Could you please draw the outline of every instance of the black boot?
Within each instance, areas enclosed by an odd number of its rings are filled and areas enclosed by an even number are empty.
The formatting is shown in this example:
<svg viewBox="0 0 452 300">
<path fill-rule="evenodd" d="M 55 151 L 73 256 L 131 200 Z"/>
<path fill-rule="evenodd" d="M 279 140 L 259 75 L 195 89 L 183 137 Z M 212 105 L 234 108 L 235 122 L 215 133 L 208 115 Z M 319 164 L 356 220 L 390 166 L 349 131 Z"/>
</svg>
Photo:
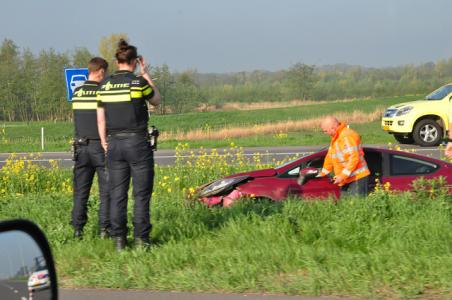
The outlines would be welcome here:
<svg viewBox="0 0 452 300">
<path fill-rule="evenodd" d="M 117 251 L 119 252 L 123 251 L 126 247 L 127 241 L 126 237 L 120 236 L 119 237 L 115 237 L 115 246 Z"/>
<path fill-rule="evenodd" d="M 107 228 L 101 228 L 100 233 L 99 235 L 101 239 L 107 239 L 111 237 L 110 230 Z"/>
<path fill-rule="evenodd" d="M 149 238 L 135 238 L 134 241 L 135 247 L 139 247 L 143 248 L 148 249 L 151 247 L 151 242 Z"/>
<path fill-rule="evenodd" d="M 73 238 L 75 239 L 82 240 L 83 238 L 83 230 L 81 229 L 74 229 Z"/>
</svg>

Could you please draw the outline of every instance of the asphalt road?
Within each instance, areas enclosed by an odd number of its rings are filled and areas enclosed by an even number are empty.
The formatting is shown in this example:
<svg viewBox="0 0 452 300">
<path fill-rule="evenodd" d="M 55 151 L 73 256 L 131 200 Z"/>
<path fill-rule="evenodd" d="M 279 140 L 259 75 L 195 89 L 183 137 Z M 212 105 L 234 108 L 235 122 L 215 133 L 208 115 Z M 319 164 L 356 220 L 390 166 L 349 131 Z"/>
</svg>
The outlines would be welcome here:
<svg viewBox="0 0 452 300">
<path fill-rule="evenodd" d="M 289 157 L 305 155 L 322 149 L 322 147 L 316 146 L 304 146 L 300 147 L 254 147 L 244 148 L 244 156 L 252 157 L 256 153 L 261 153 L 261 159 L 263 163 L 270 162 L 275 158 L 278 161 L 289 156 Z M 32 161 L 45 166 L 49 166 L 49 160 L 55 160 L 62 168 L 69 168 L 73 166 L 73 162 L 71 159 L 71 154 L 68 152 L 43 152 L 39 158 L 30 160 Z M 402 145 L 401 148 L 412 151 L 418 154 L 439 158 L 444 155 L 444 150 L 440 150 L 438 147 L 419 147 L 411 145 Z M 174 150 L 157 150 L 154 157 L 156 164 L 163 166 L 173 165 L 176 159 Z M 4 166 L 6 159 L 12 154 L 8 153 L 0 153 L 0 167 Z M 17 153 L 16 157 L 22 157 L 27 155 L 27 153 Z M 368 145 L 374 147 L 388 147 L 385 145 Z M 224 149 L 218 148 L 218 153 L 222 153 Z"/>
<path fill-rule="evenodd" d="M 7 280 L 2 280 L 0 283 L 0 300 L 30 300 L 29 295 L 27 284 L 27 281 Z M 32 300 L 50 300 L 51 296 L 50 289 L 45 289 L 43 290 L 35 291 L 32 295 Z"/>
<path fill-rule="evenodd" d="M 2 280 L 1 282 L 0 280 L 0 295 L 2 300 L 23 300 L 27 299 L 28 300 L 28 293 L 27 282 L 23 281 Z"/>
<path fill-rule="evenodd" d="M 124 290 L 100 289 L 60 289 L 59 292 L 60 299 L 65 300 L 95 300 L 140 300 L 144 299 L 157 300 L 345 300 L 345 298 L 321 297 L 287 296 L 278 295 L 248 294 L 219 294 L 176 292 L 156 292 L 146 291 Z M 355 297 L 354 300 L 358 300 Z"/>
</svg>

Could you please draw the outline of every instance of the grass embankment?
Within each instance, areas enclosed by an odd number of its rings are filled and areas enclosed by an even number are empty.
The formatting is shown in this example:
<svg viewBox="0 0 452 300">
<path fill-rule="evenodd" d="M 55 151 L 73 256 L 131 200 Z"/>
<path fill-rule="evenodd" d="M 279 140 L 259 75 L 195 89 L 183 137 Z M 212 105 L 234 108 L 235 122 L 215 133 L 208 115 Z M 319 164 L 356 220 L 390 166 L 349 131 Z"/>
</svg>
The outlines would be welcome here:
<svg viewBox="0 0 452 300">
<path fill-rule="evenodd" d="M 399 298 L 436 295 L 440 298 L 450 299 L 452 286 L 452 221 L 451 202 L 442 197 L 434 201 L 407 196 L 380 195 L 365 200 L 359 199 L 341 201 L 336 206 L 330 202 L 307 203 L 294 200 L 275 204 L 261 204 L 245 203 L 226 209 L 208 209 L 200 205 L 185 206 L 181 197 L 155 198 L 152 207 L 152 218 L 154 225 L 153 240 L 155 244 L 152 251 L 130 250 L 120 254 L 115 253 L 112 242 L 96 239 L 94 225 L 96 221 L 97 197 L 93 197 L 90 208 L 90 223 L 85 241 L 71 241 L 71 228 L 67 224 L 70 215 L 71 203 L 70 196 L 57 195 L 14 197 L 2 201 L 0 219 L 18 217 L 31 219 L 43 227 L 52 245 L 62 286 L 73 287 L 135 288 L 157 290 L 240 292 L 261 292 L 316 295 L 346 295 L 387 298 Z"/>
<path fill-rule="evenodd" d="M 97 217 L 98 199 L 95 190 L 89 203 L 89 222 L 85 229 L 85 240 L 76 242 L 71 238 L 72 230 L 69 224 L 72 203 L 71 194 L 63 189 L 60 193 L 26 192 L 26 186 L 15 185 L 24 177 L 32 173 L 18 163 L 2 169 L 0 184 L 8 189 L 0 198 L 0 219 L 21 217 L 33 220 L 43 228 L 51 242 L 61 285 L 67 287 L 135 288 L 140 289 L 233 292 L 257 292 L 320 295 L 337 295 L 380 298 L 394 298 L 431 297 L 449 299 L 452 295 L 452 199 L 443 192 L 426 190 L 413 194 L 392 194 L 381 190 L 366 199 L 347 199 L 335 204 L 329 201 L 305 202 L 294 199 L 279 203 L 255 203 L 248 201 L 226 209 L 209 209 L 198 203 L 187 203 L 184 195 L 193 191 L 194 186 L 230 173 L 251 168 L 238 150 L 232 149 L 233 163 L 219 157 L 205 155 L 182 162 L 171 168 L 157 168 L 151 213 L 154 226 L 152 238 L 155 245 L 150 252 L 132 248 L 120 254 L 116 253 L 111 241 L 97 239 Z M 61 177 L 49 176 L 46 181 L 60 182 Z M 66 172 L 62 178 L 70 178 Z"/>
<path fill-rule="evenodd" d="M 281 108 L 208 112 L 176 115 L 153 115 L 152 122 L 161 130 L 160 149 L 168 149 L 173 148 L 180 142 L 189 142 L 192 147 L 204 147 L 215 148 L 228 146 L 233 138 L 235 143 L 241 146 L 281 146 L 318 145 L 328 143 L 328 138 L 323 135 L 318 127 L 318 119 L 328 114 L 342 115 L 348 118 L 353 112 L 364 117 L 372 116 L 376 110 L 381 110 L 395 103 L 418 99 L 419 96 L 396 97 L 347 101 L 343 102 L 320 103 Z M 45 127 L 45 151 L 68 151 L 73 129 L 73 125 L 69 122 L 33 122 L 31 123 L 4 123 L 4 133 L 0 132 L 0 152 L 27 152 L 40 151 L 40 127 Z M 382 143 L 393 142 L 393 138 L 380 128 L 379 120 L 370 118 L 363 121 L 352 121 L 352 127 L 358 129 L 365 143 Z"/>
</svg>

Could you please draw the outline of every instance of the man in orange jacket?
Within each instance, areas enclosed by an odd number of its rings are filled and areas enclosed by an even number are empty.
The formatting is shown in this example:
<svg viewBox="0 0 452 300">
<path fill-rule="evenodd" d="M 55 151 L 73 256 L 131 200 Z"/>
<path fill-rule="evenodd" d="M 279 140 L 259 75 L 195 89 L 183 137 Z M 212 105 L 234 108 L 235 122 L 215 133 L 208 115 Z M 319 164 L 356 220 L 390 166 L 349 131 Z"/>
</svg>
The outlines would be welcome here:
<svg viewBox="0 0 452 300">
<path fill-rule="evenodd" d="M 329 116 L 322 121 L 321 127 L 324 133 L 332 137 L 331 143 L 324 162 L 323 168 L 319 176 L 325 176 L 334 170 L 334 183 L 339 185 L 341 189 L 341 195 L 355 195 L 366 196 L 368 193 L 368 180 L 370 173 L 366 162 L 364 158 L 364 153 L 361 144 L 361 138 L 355 131 L 347 127 L 347 125 L 338 121 L 335 117 Z"/>
</svg>

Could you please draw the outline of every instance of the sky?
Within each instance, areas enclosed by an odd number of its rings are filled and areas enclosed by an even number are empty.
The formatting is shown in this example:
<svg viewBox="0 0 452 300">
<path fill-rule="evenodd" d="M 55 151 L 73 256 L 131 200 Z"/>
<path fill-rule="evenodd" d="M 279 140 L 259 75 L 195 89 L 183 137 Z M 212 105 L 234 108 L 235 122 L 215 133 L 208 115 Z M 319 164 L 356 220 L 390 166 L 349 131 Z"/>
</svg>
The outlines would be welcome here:
<svg viewBox="0 0 452 300">
<path fill-rule="evenodd" d="M 100 38 L 109 34 L 123 32 L 129 36 L 131 42 L 152 65 L 168 64 L 172 70 L 181 71 L 194 68 L 200 72 L 230 72 L 260 70 L 274 71 L 287 68 L 298 62 L 317 65 L 324 65 L 340 63 L 373 67 L 382 67 L 424 63 L 452 56 L 452 40 L 449 36 L 452 25 L 452 0 L 283 0 L 278 1 L 262 0 L 137 0 L 133 1 L 99 0 L 58 1 L 54 0 L 15 0 L 2 3 L 0 15 L 0 39 L 12 39 L 20 48 L 30 48 L 35 54 L 44 49 L 53 48 L 59 52 L 70 51 L 78 47 L 86 47 L 96 55 Z"/>
<path fill-rule="evenodd" d="M 29 268 L 33 268 L 34 264 L 34 258 L 39 257 L 43 255 L 38 245 L 31 236 L 21 231 L 12 231 L 8 232 L 4 232 L 0 233 L 0 280 L 10 278 L 17 274 L 18 270 L 25 265 Z"/>
</svg>

